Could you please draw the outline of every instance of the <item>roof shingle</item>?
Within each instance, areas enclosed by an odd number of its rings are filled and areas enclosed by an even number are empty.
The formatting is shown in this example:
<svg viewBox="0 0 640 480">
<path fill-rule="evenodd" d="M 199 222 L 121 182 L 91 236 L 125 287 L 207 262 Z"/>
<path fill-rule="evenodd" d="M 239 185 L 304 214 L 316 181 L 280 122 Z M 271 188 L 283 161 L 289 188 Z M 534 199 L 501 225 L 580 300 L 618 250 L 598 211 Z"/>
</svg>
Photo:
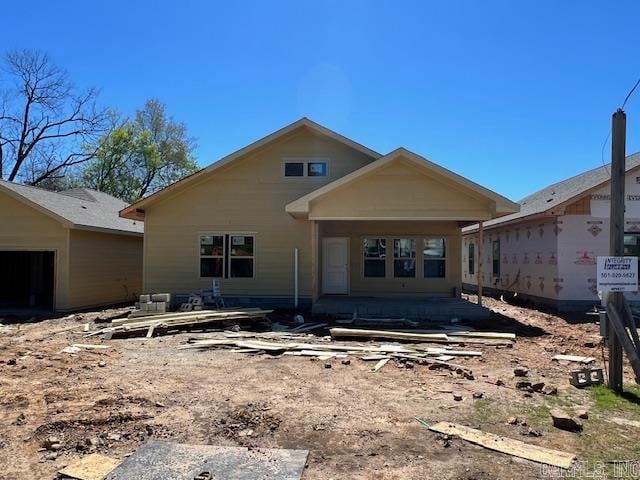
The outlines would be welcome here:
<svg viewBox="0 0 640 480">
<path fill-rule="evenodd" d="M 482 223 L 485 228 L 491 228 L 509 222 L 542 213 L 559 205 L 606 182 L 610 179 L 610 165 L 607 164 L 569 178 L 546 187 L 526 197 L 519 201 L 521 208 L 519 212 Z M 640 152 L 626 157 L 626 172 L 640 165 Z M 478 224 L 463 228 L 464 233 L 477 230 Z"/>
<path fill-rule="evenodd" d="M 31 186 L 4 181 L 0 180 L 0 191 L 7 191 L 20 197 L 23 201 L 39 206 L 59 218 L 71 223 L 74 228 L 86 228 L 129 233 L 143 233 L 144 224 L 140 221 L 134 221 L 119 217 L 119 211 L 127 206 L 126 202 L 105 193 L 85 188 L 78 188 L 59 192 L 55 192 Z"/>
</svg>

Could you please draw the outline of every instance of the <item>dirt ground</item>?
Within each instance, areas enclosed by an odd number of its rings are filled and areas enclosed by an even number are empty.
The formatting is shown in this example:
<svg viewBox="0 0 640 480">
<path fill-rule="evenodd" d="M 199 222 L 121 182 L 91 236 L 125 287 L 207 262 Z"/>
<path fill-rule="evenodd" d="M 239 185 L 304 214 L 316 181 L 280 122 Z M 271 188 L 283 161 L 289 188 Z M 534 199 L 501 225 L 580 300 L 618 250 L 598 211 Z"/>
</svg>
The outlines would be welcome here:
<svg viewBox="0 0 640 480">
<path fill-rule="evenodd" d="M 483 357 L 455 360 L 473 370 L 473 380 L 451 371 L 416 364 L 411 368 L 391 362 L 374 374 L 370 364 L 353 355 L 348 365 L 337 359 L 326 362 L 305 357 L 254 355 L 218 350 L 177 350 L 178 346 L 194 336 L 206 337 L 207 333 L 183 333 L 147 339 L 139 338 L 102 340 L 98 337 L 83 339 L 82 326 L 123 311 L 107 311 L 28 323 L 9 323 L 0 327 L 0 479 L 52 479 L 61 467 L 92 451 L 122 459 L 149 439 L 163 439 L 184 443 L 308 449 L 310 453 L 303 480 L 381 479 L 463 479 L 552 478 L 542 466 L 431 432 L 413 418 L 417 416 L 429 422 L 450 421 L 532 443 L 574 453 L 589 470 L 601 461 L 610 476 L 613 468 L 607 461 L 640 459 L 640 435 L 637 428 L 609 422 L 611 415 L 639 422 L 638 390 L 633 388 L 625 397 L 610 396 L 605 389 L 577 389 L 569 385 L 569 371 L 576 366 L 551 361 L 553 354 L 564 353 L 597 357 L 595 365 L 604 367 L 597 325 L 580 318 L 564 318 L 491 299 L 485 300 L 494 313 L 490 321 L 472 325 L 481 330 L 516 332 L 517 340 L 512 348 L 469 345 L 465 347 L 483 351 Z M 554 429 L 548 411 L 555 406 L 569 411 L 582 406 L 590 412 L 581 434 Z M 514 386 L 524 379 L 513 375 L 516 366 L 529 369 L 527 381 L 558 387 L 557 395 L 526 392 Z M 112 347 L 105 350 L 84 350 L 74 355 L 60 351 L 73 343 L 101 343 Z M 55 452 L 41 447 L 51 435 L 58 438 L 61 446 Z M 627 367 L 624 378 L 631 384 L 631 372 Z M 454 401 L 454 394 L 462 394 L 462 401 Z M 508 424 L 509 417 L 517 417 L 516 424 Z"/>
</svg>

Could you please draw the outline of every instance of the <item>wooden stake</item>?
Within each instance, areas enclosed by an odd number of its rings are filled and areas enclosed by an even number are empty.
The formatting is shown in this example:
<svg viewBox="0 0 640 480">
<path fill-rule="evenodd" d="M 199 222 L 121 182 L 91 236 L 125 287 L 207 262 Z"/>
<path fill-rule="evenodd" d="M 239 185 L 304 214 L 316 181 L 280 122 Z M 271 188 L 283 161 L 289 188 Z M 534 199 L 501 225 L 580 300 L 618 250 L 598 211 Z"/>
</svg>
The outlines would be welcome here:
<svg viewBox="0 0 640 480">
<path fill-rule="evenodd" d="M 612 140 L 611 187 L 610 234 L 610 256 L 624 256 L 625 177 L 626 123 L 626 113 L 619 108 L 612 116 Z M 609 325 L 608 332 L 609 365 L 608 386 L 616 392 L 622 392 L 623 381 L 622 345 L 614 329 Z M 624 305 L 623 292 L 614 292 L 609 294 L 611 302 L 618 312 L 623 311 Z"/>
</svg>

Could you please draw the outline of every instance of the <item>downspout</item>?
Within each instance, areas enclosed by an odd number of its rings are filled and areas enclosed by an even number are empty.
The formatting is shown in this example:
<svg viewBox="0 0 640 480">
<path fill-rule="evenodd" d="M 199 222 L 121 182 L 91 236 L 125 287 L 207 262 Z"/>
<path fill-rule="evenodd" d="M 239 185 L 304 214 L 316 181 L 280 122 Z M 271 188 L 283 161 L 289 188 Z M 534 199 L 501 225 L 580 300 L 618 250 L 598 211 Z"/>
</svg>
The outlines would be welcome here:
<svg viewBox="0 0 640 480">
<path fill-rule="evenodd" d="M 296 246 L 294 249 L 294 307 L 296 311 L 298 309 L 299 301 L 299 286 L 298 281 L 299 259 L 299 251 Z"/>
</svg>

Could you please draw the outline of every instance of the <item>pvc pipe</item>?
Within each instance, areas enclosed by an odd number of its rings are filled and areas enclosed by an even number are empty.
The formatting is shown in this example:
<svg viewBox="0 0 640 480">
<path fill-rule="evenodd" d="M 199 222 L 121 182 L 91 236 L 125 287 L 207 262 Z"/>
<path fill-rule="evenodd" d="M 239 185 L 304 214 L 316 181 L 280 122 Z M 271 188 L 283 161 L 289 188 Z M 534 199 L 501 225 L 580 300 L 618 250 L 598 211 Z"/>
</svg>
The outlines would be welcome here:
<svg viewBox="0 0 640 480">
<path fill-rule="evenodd" d="M 297 247 L 294 250 L 294 307 L 297 311 L 299 301 L 298 296 L 299 298 L 298 272 L 299 268 L 299 260 L 298 262 L 299 251 Z"/>
</svg>

